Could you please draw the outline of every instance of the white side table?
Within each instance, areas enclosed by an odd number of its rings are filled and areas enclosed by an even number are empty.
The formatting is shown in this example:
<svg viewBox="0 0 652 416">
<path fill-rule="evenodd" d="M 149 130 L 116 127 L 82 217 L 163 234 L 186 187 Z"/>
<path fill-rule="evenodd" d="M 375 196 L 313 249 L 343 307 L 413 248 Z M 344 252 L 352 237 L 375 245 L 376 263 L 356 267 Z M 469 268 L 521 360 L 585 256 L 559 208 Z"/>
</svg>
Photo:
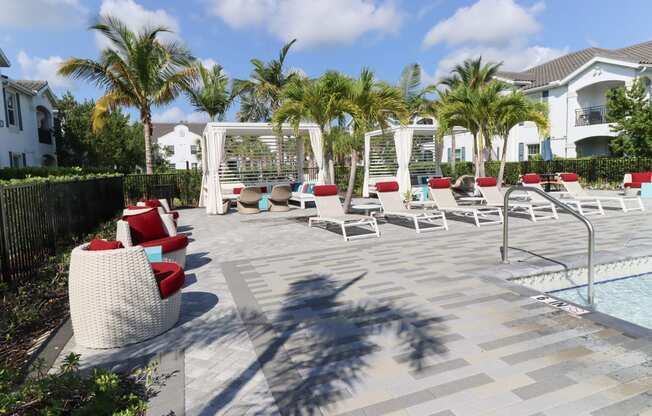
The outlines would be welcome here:
<svg viewBox="0 0 652 416">
<path fill-rule="evenodd" d="M 382 211 L 382 206 L 383 205 L 370 203 L 371 204 L 361 204 L 353 205 L 352 204 L 351 209 L 355 210 L 362 211 L 368 216 L 371 211 Z"/>
</svg>

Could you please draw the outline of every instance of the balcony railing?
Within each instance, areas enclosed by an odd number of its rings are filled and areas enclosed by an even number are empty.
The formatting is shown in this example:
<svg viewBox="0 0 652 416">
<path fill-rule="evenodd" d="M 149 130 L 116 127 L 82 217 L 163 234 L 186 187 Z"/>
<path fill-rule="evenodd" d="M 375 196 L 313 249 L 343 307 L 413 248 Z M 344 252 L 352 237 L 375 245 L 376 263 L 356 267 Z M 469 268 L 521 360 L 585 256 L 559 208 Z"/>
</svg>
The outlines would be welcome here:
<svg viewBox="0 0 652 416">
<path fill-rule="evenodd" d="M 576 110 L 576 126 L 584 126 L 600 124 L 607 124 L 607 110 L 606 106 L 594 106 L 592 107 L 581 108 Z"/>
<path fill-rule="evenodd" d="M 38 134 L 39 142 L 45 144 L 52 144 L 52 131 L 49 129 L 43 129 L 39 128 L 38 130 Z"/>
</svg>

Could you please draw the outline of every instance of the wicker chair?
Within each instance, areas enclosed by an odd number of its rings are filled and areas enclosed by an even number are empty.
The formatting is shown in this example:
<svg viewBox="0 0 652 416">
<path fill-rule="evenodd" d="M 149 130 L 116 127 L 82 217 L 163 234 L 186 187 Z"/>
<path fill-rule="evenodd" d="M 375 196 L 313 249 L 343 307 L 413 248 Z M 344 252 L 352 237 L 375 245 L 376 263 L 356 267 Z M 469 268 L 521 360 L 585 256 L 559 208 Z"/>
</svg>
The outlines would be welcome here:
<svg viewBox="0 0 652 416">
<path fill-rule="evenodd" d="M 259 187 L 248 187 L 241 190 L 237 204 L 237 208 L 239 213 L 244 214 L 256 214 L 260 212 L 259 206 L 259 202 L 261 199 L 261 191 Z"/>
<path fill-rule="evenodd" d="M 132 247 L 136 245 L 132 239 L 131 230 L 128 222 L 124 220 L 118 220 L 116 226 L 116 239 L 122 243 L 126 247 Z M 186 253 L 186 246 L 184 248 L 163 253 L 163 257 L 164 261 L 170 261 L 175 262 L 185 269 Z M 177 230 L 171 215 L 160 215 L 166 232 L 169 237 L 177 236 Z M 131 210 L 124 210 L 125 215 L 147 211 L 153 208 L 145 208 L 141 211 Z"/>
<path fill-rule="evenodd" d="M 292 194 L 291 189 L 289 185 L 277 185 L 273 187 L 271 194 L 269 198 L 269 211 L 274 212 L 282 212 L 289 211 L 289 206 L 288 202 Z"/>
<path fill-rule="evenodd" d="M 179 291 L 162 300 L 152 268 L 142 247 L 133 247 L 121 249 L 101 251 L 92 251 L 86 250 L 88 243 L 74 249 L 71 254 L 69 281 L 69 295 L 71 319 L 76 342 L 84 347 L 93 348 L 114 348 L 143 341 L 167 331 L 178 321 L 180 311 L 181 295 Z"/>
</svg>

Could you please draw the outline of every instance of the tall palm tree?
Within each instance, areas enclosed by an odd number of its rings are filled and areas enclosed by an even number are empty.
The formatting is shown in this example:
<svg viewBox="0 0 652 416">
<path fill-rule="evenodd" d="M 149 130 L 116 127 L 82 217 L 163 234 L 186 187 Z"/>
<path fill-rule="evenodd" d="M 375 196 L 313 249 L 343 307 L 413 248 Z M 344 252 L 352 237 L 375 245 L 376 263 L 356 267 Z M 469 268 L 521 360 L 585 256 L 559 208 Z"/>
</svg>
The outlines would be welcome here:
<svg viewBox="0 0 652 416">
<path fill-rule="evenodd" d="M 104 90 L 104 95 L 96 101 L 92 117 L 93 129 L 98 130 L 102 128 L 108 112 L 120 106 L 135 107 L 139 112 L 144 131 L 146 173 L 152 174 L 152 155 L 150 138 L 152 131 L 152 106 L 163 105 L 170 102 L 187 89 L 196 77 L 196 69 L 192 64 L 194 59 L 188 50 L 176 42 L 161 42 L 159 35 L 170 30 L 162 26 L 142 28 L 138 33 L 130 30 L 120 19 L 109 16 L 102 16 L 90 29 L 97 31 L 109 39 L 111 46 L 102 50 L 99 61 L 89 59 L 71 58 L 63 62 L 59 68 L 59 74 L 88 81 Z"/>
<path fill-rule="evenodd" d="M 461 84 L 473 89 L 477 89 L 490 82 L 497 74 L 503 63 L 482 63 L 482 56 L 474 59 L 466 59 L 462 64 L 458 64 L 451 70 L 450 75 L 441 79 L 439 83 L 452 89 Z"/>
<path fill-rule="evenodd" d="M 215 65 L 209 69 L 205 67 L 199 60 L 196 65 L 198 76 L 197 80 L 190 87 L 187 92 L 188 97 L 195 110 L 199 112 L 204 112 L 209 115 L 210 121 L 223 120 L 224 115 L 232 103 L 234 98 L 232 94 L 228 78 L 224 72 L 222 65 Z"/>
<path fill-rule="evenodd" d="M 520 91 L 514 91 L 508 95 L 502 95 L 494 102 L 490 112 L 493 118 L 492 123 L 495 134 L 501 137 L 503 148 L 501 154 L 500 166 L 497 181 L 499 186 L 501 186 L 504 174 L 508 144 L 508 139 L 511 129 L 520 123 L 528 121 L 534 122 L 537 127 L 541 137 L 547 134 L 549 128 L 548 109 L 547 104 L 539 102 L 534 102 L 530 100 Z"/>
<path fill-rule="evenodd" d="M 308 79 L 296 77 L 287 84 L 283 91 L 281 105 L 274 113 L 272 119 L 279 129 L 282 123 L 289 122 L 297 132 L 300 122 L 315 122 L 321 131 L 324 142 L 324 153 L 330 167 L 332 163 L 332 153 L 328 137 L 333 123 L 336 122 L 340 125 L 344 125 L 346 116 L 354 113 L 355 109 L 350 100 L 351 79 L 334 71 L 328 71 L 319 78 L 315 79 Z M 327 182 L 331 183 L 335 179 L 329 169 L 327 176 Z"/>
<path fill-rule="evenodd" d="M 233 88 L 235 95 L 239 96 L 241 105 L 238 117 L 240 121 L 270 121 L 273 114 L 281 104 L 281 96 L 284 87 L 299 75 L 294 72 L 287 73 L 284 68 L 285 60 L 291 47 L 297 40 L 294 39 L 283 46 L 277 59 L 266 62 L 254 58 L 250 62 L 254 67 L 248 80 L 235 79 Z"/>
<path fill-rule="evenodd" d="M 344 203 L 345 210 L 348 211 L 350 207 L 355 181 L 358 151 L 363 143 L 364 133 L 379 128 L 383 130 L 387 128 L 392 120 L 398 120 L 404 123 L 408 121 L 409 113 L 405 99 L 405 91 L 391 86 L 376 79 L 373 72 L 366 68 L 361 71 L 359 78 L 353 81 L 350 93 L 349 99 L 353 105 L 353 113 L 350 114 L 352 131 L 349 149 L 351 162 L 347 190 Z"/>
</svg>

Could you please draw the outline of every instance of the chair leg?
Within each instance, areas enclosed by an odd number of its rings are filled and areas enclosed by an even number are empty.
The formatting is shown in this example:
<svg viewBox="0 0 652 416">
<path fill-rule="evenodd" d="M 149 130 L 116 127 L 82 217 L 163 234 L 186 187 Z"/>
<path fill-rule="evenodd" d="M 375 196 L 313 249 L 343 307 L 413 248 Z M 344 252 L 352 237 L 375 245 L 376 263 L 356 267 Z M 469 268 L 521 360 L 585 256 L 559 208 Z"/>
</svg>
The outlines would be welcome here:
<svg viewBox="0 0 652 416">
<path fill-rule="evenodd" d="M 531 204 L 528 208 L 528 210 L 530 214 L 531 218 L 533 222 L 537 222 L 537 220 L 532 206 Z"/>
<path fill-rule="evenodd" d="M 624 213 L 628 212 L 628 210 L 626 206 L 624 198 L 621 198 L 620 201 L 621 207 Z"/>
<path fill-rule="evenodd" d="M 556 206 L 553 204 L 550 205 L 552 210 L 553 216 L 554 219 L 558 219 L 558 214 Z"/>
<path fill-rule="evenodd" d="M 602 216 L 606 215 L 606 214 L 603 208 L 602 204 L 600 200 L 596 200 L 597 205 L 599 213 Z"/>
<path fill-rule="evenodd" d="M 476 210 L 477 211 L 473 211 L 475 223 L 477 227 L 480 227 L 480 223 L 478 215 L 478 211 Z"/>
<path fill-rule="evenodd" d="M 344 241 L 348 241 L 348 240 L 346 232 L 346 228 L 345 224 L 341 224 L 342 233 L 343 235 Z"/>
<path fill-rule="evenodd" d="M 637 200 L 639 207 L 641 211 L 645 211 L 645 208 L 642 202 L 642 199 L 639 197 Z"/>
<path fill-rule="evenodd" d="M 374 216 L 373 221 L 373 227 L 375 231 L 377 237 L 380 237 L 380 233 L 379 228 L 377 222 L 377 220 Z"/>
<path fill-rule="evenodd" d="M 417 217 L 413 217 L 414 226 L 415 226 L 416 233 L 420 233 L 419 223 Z"/>
</svg>

